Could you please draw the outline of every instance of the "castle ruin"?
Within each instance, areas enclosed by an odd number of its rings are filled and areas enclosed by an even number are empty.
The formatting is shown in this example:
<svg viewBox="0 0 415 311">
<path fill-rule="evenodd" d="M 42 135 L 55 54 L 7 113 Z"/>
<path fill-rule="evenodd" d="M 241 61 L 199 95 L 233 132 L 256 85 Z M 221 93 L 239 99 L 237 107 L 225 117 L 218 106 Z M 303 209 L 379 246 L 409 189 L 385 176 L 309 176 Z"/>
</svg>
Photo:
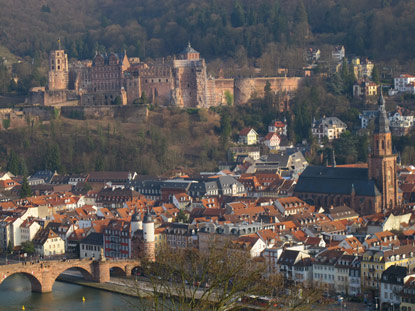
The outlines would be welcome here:
<svg viewBox="0 0 415 311">
<path fill-rule="evenodd" d="M 168 104 L 184 108 L 192 107 L 197 108 L 207 108 L 227 103 L 227 97 L 232 96 L 236 105 L 244 104 L 252 97 L 263 97 L 265 84 L 269 81 L 272 92 L 288 94 L 295 91 L 303 79 L 299 77 L 238 78 L 218 79 L 208 77 L 206 63 L 199 53 L 189 44 L 177 57 L 168 60 L 160 59 L 150 63 L 141 62 L 139 58 L 129 58 L 125 52 L 120 54 L 113 53 L 107 54 L 97 53 L 92 61 L 76 61 L 68 64 L 68 58 L 64 51 L 60 49 L 51 52 L 49 62 L 49 82 L 47 88 L 35 88 L 31 90 L 28 100 L 30 104 L 49 105 L 57 105 L 77 98 L 80 106 L 129 105 L 141 102 L 151 103 Z"/>
</svg>

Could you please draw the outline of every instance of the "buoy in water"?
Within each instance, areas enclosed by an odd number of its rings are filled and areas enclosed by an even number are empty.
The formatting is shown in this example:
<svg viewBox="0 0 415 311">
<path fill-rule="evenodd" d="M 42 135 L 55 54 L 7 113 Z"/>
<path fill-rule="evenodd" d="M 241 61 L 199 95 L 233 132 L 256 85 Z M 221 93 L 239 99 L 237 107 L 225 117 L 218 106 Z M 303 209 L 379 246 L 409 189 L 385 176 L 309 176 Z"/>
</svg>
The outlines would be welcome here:
<svg viewBox="0 0 415 311">
<path fill-rule="evenodd" d="M 86 300 L 84 296 L 82 298 L 83 303 L 84 302 L 86 301 Z"/>
<path fill-rule="evenodd" d="M 25 310 L 25 306 L 23 304 L 22 309 L 23 310 Z"/>
</svg>

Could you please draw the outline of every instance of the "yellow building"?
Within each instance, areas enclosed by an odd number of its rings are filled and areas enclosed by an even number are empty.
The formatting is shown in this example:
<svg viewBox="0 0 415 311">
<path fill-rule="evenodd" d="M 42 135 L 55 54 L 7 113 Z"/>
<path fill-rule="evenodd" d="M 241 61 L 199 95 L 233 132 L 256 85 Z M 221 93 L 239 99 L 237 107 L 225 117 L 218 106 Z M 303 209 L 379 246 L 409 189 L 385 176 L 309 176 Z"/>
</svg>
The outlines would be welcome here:
<svg viewBox="0 0 415 311">
<path fill-rule="evenodd" d="M 410 272 L 415 268 L 415 246 L 411 244 L 409 245 L 403 245 L 392 249 L 384 250 L 369 250 L 364 253 L 361 264 L 361 282 L 363 291 L 368 290 L 379 290 L 380 286 L 380 281 L 382 273 L 390 266 L 395 265 L 407 267 Z"/>
<path fill-rule="evenodd" d="M 156 228 L 154 233 L 155 239 L 155 249 L 156 253 L 162 248 L 167 245 L 167 241 L 166 234 L 165 235 L 166 228 Z"/>
<path fill-rule="evenodd" d="M 245 128 L 241 130 L 239 134 L 239 143 L 247 145 L 254 145 L 258 143 L 258 133 L 252 128 Z"/>
</svg>

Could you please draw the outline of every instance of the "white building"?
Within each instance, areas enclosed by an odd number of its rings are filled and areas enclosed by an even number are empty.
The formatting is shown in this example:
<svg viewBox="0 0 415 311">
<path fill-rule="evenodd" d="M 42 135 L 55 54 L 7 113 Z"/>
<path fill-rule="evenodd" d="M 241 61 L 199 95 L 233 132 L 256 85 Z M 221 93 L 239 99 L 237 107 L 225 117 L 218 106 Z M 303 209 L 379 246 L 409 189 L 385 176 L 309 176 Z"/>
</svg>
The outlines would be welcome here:
<svg viewBox="0 0 415 311">
<path fill-rule="evenodd" d="M 318 285 L 327 287 L 328 291 L 335 292 L 336 290 L 336 279 L 338 276 L 338 272 L 335 266 L 337 262 L 343 255 L 343 251 L 331 250 L 326 250 L 317 255 L 313 264 L 313 279 L 314 283 Z"/>
<path fill-rule="evenodd" d="M 37 221 L 34 220 L 36 219 L 30 218 L 32 219 L 27 219 L 20 225 L 21 243 L 24 243 L 33 240 L 37 233 L 41 228 L 41 227 Z"/>
<path fill-rule="evenodd" d="M 345 55 L 345 50 L 344 46 L 335 46 L 333 51 L 332 52 L 332 59 L 340 62 L 344 59 Z"/>
<path fill-rule="evenodd" d="M 414 76 L 407 74 L 402 74 L 398 77 L 395 77 L 394 80 L 394 87 L 395 91 L 401 92 L 405 92 L 410 91 L 412 82 L 415 82 L 415 76 Z"/>
<path fill-rule="evenodd" d="M 268 149 L 271 150 L 278 150 L 281 142 L 281 139 L 277 133 L 273 132 L 270 132 L 264 137 L 263 142 Z"/>
<path fill-rule="evenodd" d="M 33 241 L 35 248 L 36 253 L 41 256 L 47 256 L 60 255 L 65 253 L 65 243 L 53 230 L 49 229 L 41 229 L 36 235 Z"/>
<path fill-rule="evenodd" d="M 268 132 L 271 133 L 276 133 L 279 135 L 287 136 L 287 128 L 286 119 L 284 122 L 278 121 L 273 121 L 268 127 Z"/>
<path fill-rule="evenodd" d="M 406 267 L 399 266 L 393 265 L 395 266 L 391 266 L 383 272 L 380 282 L 380 304 L 382 310 L 391 308 L 391 310 L 399 310 L 399 306 L 401 302 L 400 294 L 403 288 L 404 280 L 407 275 L 408 271 Z"/>
<path fill-rule="evenodd" d="M 312 134 L 317 137 L 320 142 L 326 136 L 330 142 L 331 141 L 339 138 L 342 133 L 347 129 L 347 125 L 336 117 L 324 117 L 318 121 L 314 120 L 312 126 Z"/>
<path fill-rule="evenodd" d="M 81 259 L 86 258 L 96 258 L 96 259 L 100 258 L 101 251 L 103 248 L 103 235 L 104 234 L 92 232 L 94 233 L 91 233 L 85 238 L 81 241 L 79 247 L 80 253 L 80 257 Z"/>
<path fill-rule="evenodd" d="M 311 284 L 313 275 L 312 274 L 313 268 L 310 255 L 303 251 L 295 250 L 290 250 L 286 249 L 288 250 L 283 251 L 279 258 L 277 263 L 278 267 L 278 272 L 284 275 L 285 278 L 287 279 Z"/>
</svg>

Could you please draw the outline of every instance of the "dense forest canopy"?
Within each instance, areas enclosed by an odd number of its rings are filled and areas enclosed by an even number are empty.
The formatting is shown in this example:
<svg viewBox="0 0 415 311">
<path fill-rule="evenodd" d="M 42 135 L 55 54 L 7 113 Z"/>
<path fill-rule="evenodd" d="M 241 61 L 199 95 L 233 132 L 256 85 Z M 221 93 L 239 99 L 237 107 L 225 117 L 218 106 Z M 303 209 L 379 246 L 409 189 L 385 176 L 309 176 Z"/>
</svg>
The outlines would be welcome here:
<svg viewBox="0 0 415 311">
<path fill-rule="evenodd" d="M 18 56 L 44 57 L 49 50 L 57 46 L 57 38 L 61 37 L 65 47 L 71 57 L 83 59 L 92 57 L 96 49 L 119 51 L 125 48 L 130 56 L 157 57 L 174 54 L 181 50 L 189 39 L 205 58 L 234 57 L 242 48 L 249 58 L 258 58 L 263 54 L 269 43 L 276 42 L 288 46 L 297 46 L 326 44 L 344 44 L 348 52 L 377 59 L 393 59 L 405 60 L 412 58 L 415 45 L 413 30 L 415 26 L 415 0 L 207 0 L 169 0 L 163 1 L 141 0 L 1 0 L 0 21 L 0 42 Z"/>
</svg>

